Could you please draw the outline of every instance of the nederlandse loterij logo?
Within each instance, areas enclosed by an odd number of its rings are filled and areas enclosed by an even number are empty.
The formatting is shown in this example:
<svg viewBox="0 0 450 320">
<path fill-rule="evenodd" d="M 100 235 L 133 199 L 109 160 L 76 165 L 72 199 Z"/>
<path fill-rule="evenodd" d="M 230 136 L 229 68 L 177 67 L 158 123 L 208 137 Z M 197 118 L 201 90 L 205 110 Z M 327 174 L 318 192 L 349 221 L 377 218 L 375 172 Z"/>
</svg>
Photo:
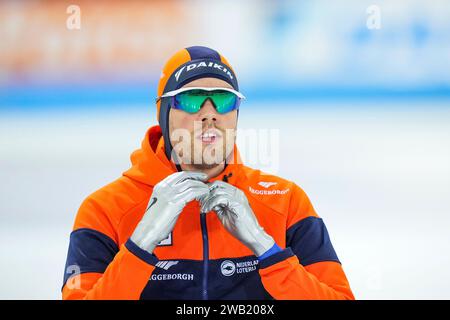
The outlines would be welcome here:
<svg viewBox="0 0 450 320">
<path fill-rule="evenodd" d="M 278 184 L 275 182 L 266 182 L 260 181 L 262 182 L 257 183 L 261 186 L 265 188 L 269 188 L 270 186 Z"/>
<path fill-rule="evenodd" d="M 171 267 L 179 263 L 179 261 L 159 261 L 156 265 L 156 267 L 163 268 L 161 269 L 167 270 Z"/>
<path fill-rule="evenodd" d="M 218 69 L 222 71 L 231 79 L 233 79 L 233 75 L 231 73 L 225 66 L 212 62 L 200 61 L 202 62 L 188 64 L 187 66 L 184 66 L 179 70 L 175 73 L 175 78 L 177 82 L 178 82 L 180 75 L 184 72 L 188 72 L 192 70 L 196 69 L 200 67 L 205 67 Z"/>
<path fill-rule="evenodd" d="M 234 262 L 230 260 L 226 260 L 222 262 L 220 267 L 221 271 L 224 276 L 231 276 L 235 274 L 239 274 L 248 273 L 256 270 L 259 262 L 257 259 L 245 261 L 238 262 Z"/>
<path fill-rule="evenodd" d="M 236 269 L 235 263 L 229 260 L 226 260 L 222 262 L 220 267 L 221 269 L 222 274 L 225 276 L 230 276 L 234 274 Z"/>
</svg>

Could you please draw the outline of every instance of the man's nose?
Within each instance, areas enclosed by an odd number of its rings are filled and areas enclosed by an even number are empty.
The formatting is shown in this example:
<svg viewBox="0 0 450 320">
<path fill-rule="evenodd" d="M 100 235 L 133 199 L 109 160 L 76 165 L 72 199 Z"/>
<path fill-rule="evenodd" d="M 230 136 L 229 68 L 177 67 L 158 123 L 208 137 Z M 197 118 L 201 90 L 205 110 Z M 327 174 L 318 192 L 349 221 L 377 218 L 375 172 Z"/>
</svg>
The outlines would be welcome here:
<svg viewBox="0 0 450 320">
<path fill-rule="evenodd" d="M 217 113 L 213 104 L 210 99 L 207 99 L 204 103 L 201 109 L 198 114 L 198 120 L 200 120 L 203 122 L 213 122 L 217 121 Z"/>
</svg>

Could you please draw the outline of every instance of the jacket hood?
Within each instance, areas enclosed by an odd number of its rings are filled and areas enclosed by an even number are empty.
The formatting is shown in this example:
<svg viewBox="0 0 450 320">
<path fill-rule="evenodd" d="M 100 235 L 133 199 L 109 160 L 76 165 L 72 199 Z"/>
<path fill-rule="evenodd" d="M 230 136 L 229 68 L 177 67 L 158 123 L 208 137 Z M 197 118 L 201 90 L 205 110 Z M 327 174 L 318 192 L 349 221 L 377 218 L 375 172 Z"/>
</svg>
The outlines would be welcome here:
<svg viewBox="0 0 450 320">
<path fill-rule="evenodd" d="M 166 157 L 164 149 L 164 140 L 162 136 L 161 126 L 157 125 L 148 129 L 141 144 L 141 148 L 134 151 L 130 156 L 132 167 L 122 174 L 131 179 L 150 186 L 154 186 L 169 175 L 178 171 L 175 164 Z M 243 165 L 239 152 L 235 143 L 234 148 L 234 155 L 232 163 L 227 164 L 226 168 L 220 174 L 215 177 L 210 179 L 209 182 L 220 179 L 234 185 L 239 178 L 243 173 L 242 169 Z"/>
</svg>

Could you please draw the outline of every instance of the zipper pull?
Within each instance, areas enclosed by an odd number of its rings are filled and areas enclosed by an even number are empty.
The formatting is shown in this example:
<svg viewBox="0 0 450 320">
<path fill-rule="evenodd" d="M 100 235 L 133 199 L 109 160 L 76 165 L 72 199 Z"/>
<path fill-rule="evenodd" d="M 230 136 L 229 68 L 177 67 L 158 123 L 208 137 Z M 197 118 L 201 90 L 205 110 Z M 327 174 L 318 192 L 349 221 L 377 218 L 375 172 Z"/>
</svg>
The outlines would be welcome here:
<svg viewBox="0 0 450 320">
<path fill-rule="evenodd" d="M 232 175 L 232 173 L 231 171 L 228 175 L 224 175 L 222 180 L 225 182 L 228 182 L 228 177 L 229 179 Z"/>
</svg>

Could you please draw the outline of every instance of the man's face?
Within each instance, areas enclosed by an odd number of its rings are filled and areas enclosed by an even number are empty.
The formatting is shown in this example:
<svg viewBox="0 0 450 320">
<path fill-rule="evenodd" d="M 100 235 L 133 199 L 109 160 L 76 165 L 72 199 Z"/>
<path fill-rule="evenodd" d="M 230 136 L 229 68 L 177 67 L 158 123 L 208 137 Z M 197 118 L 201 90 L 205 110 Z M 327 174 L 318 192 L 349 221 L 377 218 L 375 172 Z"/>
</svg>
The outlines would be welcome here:
<svg viewBox="0 0 450 320">
<path fill-rule="evenodd" d="M 191 114 L 184 111 L 171 108 L 169 115 L 169 125 L 170 139 L 176 153 L 181 164 L 188 164 L 199 170 L 204 169 L 212 168 L 223 162 L 232 152 L 235 141 L 237 121 L 237 109 L 224 114 L 219 114 L 216 110 L 211 100 L 207 99 L 198 113 Z M 201 78 L 187 84 L 182 88 L 191 87 L 223 87 L 232 89 L 231 85 L 222 80 L 214 78 Z"/>
</svg>

